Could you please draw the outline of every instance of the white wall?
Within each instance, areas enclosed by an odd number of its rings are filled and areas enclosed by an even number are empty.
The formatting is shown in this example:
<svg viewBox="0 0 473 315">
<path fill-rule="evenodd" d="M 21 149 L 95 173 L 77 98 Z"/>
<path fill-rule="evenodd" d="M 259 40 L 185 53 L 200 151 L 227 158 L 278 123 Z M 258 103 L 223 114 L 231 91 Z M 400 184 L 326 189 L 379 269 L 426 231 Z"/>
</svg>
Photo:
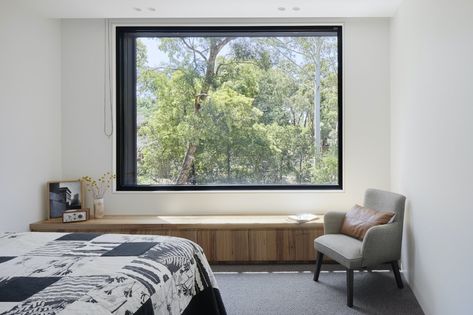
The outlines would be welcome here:
<svg viewBox="0 0 473 315">
<path fill-rule="evenodd" d="M 392 126 L 392 189 L 406 195 L 408 199 L 406 219 L 403 263 L 410 285 L 426 314 L 471 314 L 473 307 L 472 290 L 473 276 L 471 265 L 473 258 L 473 209 L 472 205 L 473 151 L 473 87 L 472 83 L 473 65 L 473 2 L 469 0 L 409 0 L 404 2 L 392 22 Z"/>
<path fill-rule="evenodd" d="M 61 166 L 61 155 L 60 144 L 61 140 L 60 103 L 61 84 L 60 79 L 60 22 L 56 20 L 49 20 L 31 16 L 12 1 L 0 1 L 0 8 L 0 210 L 0 231 L 15 231 L 28 230 L 28 224 L 43 219 L 46 214 L 46 181 L 60 178 Z"/>
<path fill-rule="evenodd" d="M 346 210 L 356 202 L 362 202 L 364 190 L 368 187 L 389 189 L 390 177 L 389 60 L 389 19 L 351 19 L 346 21 L 344 37 L 345 41 L 345 115 L 344 151 L 345 161 L 345 192 L 192 192 L 114 193 L 106 196 L 106 209 L 108 213 L 145 214 L 197 214 L 276 213 L 294 213 L 304 211 Z M 62 149 L 63 163 L 63 177 L 76 178 L 87 174 L 95 176 L 112 169 L 112 138 L 107 138 L 103 133 L 104 20 L 62 20 L 62 76 L 63 82 L 62 97 L 63 145 Z"/>
</svg>

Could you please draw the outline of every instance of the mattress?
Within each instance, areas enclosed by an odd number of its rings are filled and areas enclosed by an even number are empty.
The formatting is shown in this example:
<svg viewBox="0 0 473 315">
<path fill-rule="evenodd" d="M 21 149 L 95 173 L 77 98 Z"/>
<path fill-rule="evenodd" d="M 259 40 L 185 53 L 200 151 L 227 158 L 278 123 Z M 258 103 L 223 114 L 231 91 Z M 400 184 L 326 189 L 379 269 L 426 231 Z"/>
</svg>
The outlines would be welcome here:
<svg viewBox="0 0 473 315">
<path fill-rule="evenodd" d="M 0 233 L 0 314 L 189 314 L 226 314 L 215 278 L 201 248 L 190 240 L 168 236 L 82 233 L 48 233 L 27 232 L 23 233 Z"/>
</svg>

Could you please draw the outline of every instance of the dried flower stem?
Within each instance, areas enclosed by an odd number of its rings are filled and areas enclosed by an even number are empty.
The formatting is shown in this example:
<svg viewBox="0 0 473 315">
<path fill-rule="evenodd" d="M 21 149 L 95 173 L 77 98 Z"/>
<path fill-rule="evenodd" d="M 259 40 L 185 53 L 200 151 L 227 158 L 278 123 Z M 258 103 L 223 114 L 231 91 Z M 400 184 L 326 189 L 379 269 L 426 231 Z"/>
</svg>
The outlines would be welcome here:
<svg viewBox="0 0 473 315">
<path fill-rule="evenodd" d="M 82 180 L 86 183 L 88 191 L 92 192 L 94 199 L 101 199 L 111 186 L 112 183 L 116 176 L 110 172 L 107 172 L 96 180 L 90 176 L 86 176 L 82 177 Z"/>
</svg>

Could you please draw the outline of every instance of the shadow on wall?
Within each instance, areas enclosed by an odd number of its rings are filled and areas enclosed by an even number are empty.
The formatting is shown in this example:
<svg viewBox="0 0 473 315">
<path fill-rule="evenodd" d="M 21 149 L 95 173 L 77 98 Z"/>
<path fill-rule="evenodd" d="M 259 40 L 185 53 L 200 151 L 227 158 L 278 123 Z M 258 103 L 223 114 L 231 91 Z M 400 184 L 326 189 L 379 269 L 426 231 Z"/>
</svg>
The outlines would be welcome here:
<svg viewBox="0 0 473 315">
<path fill-rule="evenodd" d="M 403 251 L 402 268 L 404 271 L 404 275 L 406 279 L 409 283 L 412 283 L 414 271 L 413 267 L 415 262 L 415 249 L 416 251 L 414 235 L 412 229 L 411 201 L 407 198 L 406 202 L 404 220 L 404 230 Z"/>
</svg>

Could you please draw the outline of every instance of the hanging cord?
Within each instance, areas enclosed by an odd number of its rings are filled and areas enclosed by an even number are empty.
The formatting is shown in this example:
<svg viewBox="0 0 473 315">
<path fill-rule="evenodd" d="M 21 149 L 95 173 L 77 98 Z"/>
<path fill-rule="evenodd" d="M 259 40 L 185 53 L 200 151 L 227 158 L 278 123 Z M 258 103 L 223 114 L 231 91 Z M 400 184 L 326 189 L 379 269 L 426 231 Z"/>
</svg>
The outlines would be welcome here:
<svg viewBox="0 0 473 315">
<path fill-rule="evenodd" d="M 103 112 L 104 110 L 103 123 L 104 133 L 107 137 L 111 137 L 113 134 L 113 130 L 114 126 L 113 121 L 113 114 L 112 101 L 113 97 L 112 84 L 111 57 L 110 53 L 112 45 L 110 33 L 110 24 L 108 19 L 105 19 L 105 38 L 104 61 L 104 99 Z M 110 128 L 107 128 L 107 109 L 109 109 L 110 124 Z"/>
</svg>

